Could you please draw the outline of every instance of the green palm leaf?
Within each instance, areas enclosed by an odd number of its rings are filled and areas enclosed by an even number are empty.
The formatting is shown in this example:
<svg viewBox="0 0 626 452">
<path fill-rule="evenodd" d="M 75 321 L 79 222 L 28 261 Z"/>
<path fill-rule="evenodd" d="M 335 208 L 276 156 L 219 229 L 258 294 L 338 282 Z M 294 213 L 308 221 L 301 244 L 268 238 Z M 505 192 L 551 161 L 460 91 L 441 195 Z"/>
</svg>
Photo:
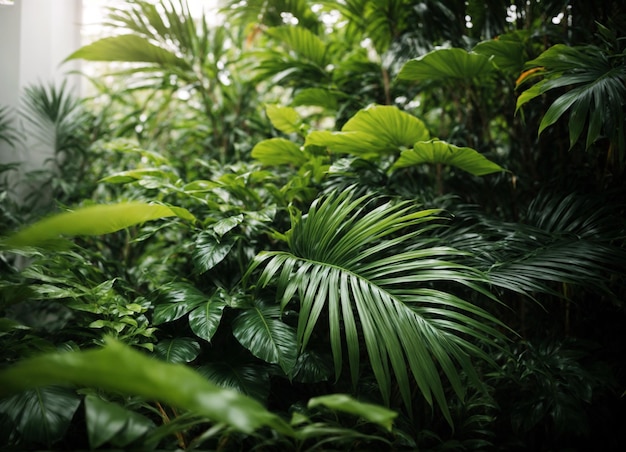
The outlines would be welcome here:
<svg viewBox="0 0 626 452">
<path fill-rule="evenodd" d="M 437 210 L 415 211 L 409 203 L 382 203 L 370 197 L 353 198 L 349 190 L 340 194 L 317 200 L 301 220 L 296 220 L 288 235 L 289 252 L 265 252 L 258 255 L 248 273 L 260 266 L 264 266 L 258 281 L 260 288 L 273 283 L 278 287 L 278 296 L 283 307 L 295 300 L 299 300 L 300 310 L 297 331 L 297 341 L 301 350 L 306 348 L 313 332 L 321 328 L 328 328 L 336 375 L 342 371 L 344 345 L 352 378 L 355 384 L 359 374 L 362 336 L 371 369 L 379 385 L 382 396 L 389 404 L 392 382 L 396 380 L 405 404 L 411 407 L 413 380 L 429 403 L 439 405 L 447 419 L 451 422 L 440 374 L 441 369 L 459 396 L 463 396 L 464 390 L 458 366 L 477 383 L 470 358 L 474 356 L 489 360 L 472 342 L 477 340 L 491 343 L 495 337 L 502 336 L 489 325 L 499 322 L 484 311 L 450 293 L 427 287 L 439 281 L 454 282 L 484 293 L 478 284 L 485 277 L 470 268 L 451 262 L 459 253 L 447 247 L 431 247 L 429 241 L 419 239 L 422 233 L 434 226 Z M 322 324 L 321 318 L 327 318 L 327 325 Z"/>
</svg>

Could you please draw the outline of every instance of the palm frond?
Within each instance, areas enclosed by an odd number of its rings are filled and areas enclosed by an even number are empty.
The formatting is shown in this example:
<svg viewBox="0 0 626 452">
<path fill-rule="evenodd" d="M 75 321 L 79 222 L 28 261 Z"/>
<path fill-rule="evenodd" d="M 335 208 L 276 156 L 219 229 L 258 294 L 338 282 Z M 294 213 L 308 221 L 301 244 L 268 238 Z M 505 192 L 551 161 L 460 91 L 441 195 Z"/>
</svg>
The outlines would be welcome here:
<svg viewBox="0 0 626 452">
<path fill-rule="evenodd" d="M 314 332 L 327 327 L 337 378 L 342 370 L 345 344 L 353 384 L 359 377 L 362 341 L 372 371 L 379 385 L 383 399 L 389 404 L 393 380 L 397 384 L 404 404 L 410 408 L 412 401 L 411 389 L 415 381 L 428 403 L 438 405 L 446 417 L 451 422 L 440 374 L 441 369 L 459 397 L 464 393 L 458 366 L 480 386 L 469 357 L 489 358 L 475 345 L 475 341 L 492 343 L 503 336 L 492 327 L 499 322 L 486 312 L 452 293 L 437 288 L 437 283 L 455 284 L 486 294 L 479 284 L 486 278 L 479 272 L 452 261 L 460 253 L 452 248 L 431 246 L 431 240 L 421 235 L 436 225 L 437 210 L 416 211 L 411 203 L 386 201 L 367 196 L 356 198 L 349 190 L 315 201 L 307 214 L 295 222 L 287 234 L 289 251 L 264 252 L 258 255 L 247 275 L 260 265 L 264 267 L 258 279 L 259 288 L 275 283 L 282 308 L 297 300 L 300 309 L 296 335 L 300 349 L 305 350 Z M 321 318 L 328 318 L 325 326 Z"/>
</svg>

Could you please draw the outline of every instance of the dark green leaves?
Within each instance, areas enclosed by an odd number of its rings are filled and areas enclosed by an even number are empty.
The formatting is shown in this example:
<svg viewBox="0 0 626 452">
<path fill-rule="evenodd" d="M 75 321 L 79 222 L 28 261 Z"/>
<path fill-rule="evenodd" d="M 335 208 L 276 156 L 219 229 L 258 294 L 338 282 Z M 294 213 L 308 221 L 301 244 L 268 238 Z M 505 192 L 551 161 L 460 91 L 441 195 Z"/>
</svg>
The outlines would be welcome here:
<svg viewBox="0 0 626 452">
<path fill-rule="evenodd" d="M 280 320 L 281 314 L 280 307 L 257 302 L 251 307 L 241 312 L 233 323 L 233 334 L 242 345 L 247 348 L 257 357 L 267 362 L 278 364 L 286 374 L 290 375 L 296 363 L 297 351 L 296 330 Z"/>
<path fill-rule="evenodd" d="M 88 436 L 90 446 L 93 450 L 107 443 L 117 447 L 125 447 L 140 438 L 155 427 L 154 423 L 149 419 L 138 413 L 127 409 L 117 404 L 103 400 L 94 396 L 88 395 L 85 399 L 85 410 Z"/>
<path fill-rule="evenodd" d="M 228 255 L 237 240 L 232 237 L 224 237 L 218 238 L 210 231 L 204 231 L 197 235 L 196 244 L 193 253 L 193 262 L 196 269 L 199 273 L 204 273 L 211 269 L 221 262 Z"/>
<path fill-rule="evenodd" d="M 175 363 L 187 363 L 192 361 L 197 357 L 200 352 L 200 346 L 198 342 L 192 339 L 184 337 L 176 337 L 174 338 L 161 340 L 155 347 L 154 351 L 156 357 L 166 362 Z"/>
</svg>

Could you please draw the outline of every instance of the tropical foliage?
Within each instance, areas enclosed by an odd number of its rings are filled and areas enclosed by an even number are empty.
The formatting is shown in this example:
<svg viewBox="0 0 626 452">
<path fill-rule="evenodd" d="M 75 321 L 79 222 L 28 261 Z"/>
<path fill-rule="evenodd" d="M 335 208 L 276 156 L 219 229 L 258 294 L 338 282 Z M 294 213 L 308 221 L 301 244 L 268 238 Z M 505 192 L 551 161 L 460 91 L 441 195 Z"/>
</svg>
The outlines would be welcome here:
<svg viewBox="0 0 626 452">
<path fill-rule="evenodd" d="M 0 280 L 0 442 L 5 449 L 372 450 L 464 449 L 499 450 L 616 449 L 625 441 L 619 423 L 626 377 L 622 362 L 626 261 L 624 207 L 624 19 L 617 2 L 470 2 L 387 0 L 223 2 L 224 26 L 212 27 L 206 16 L 195 17 L 182 0 L 131 0 L 104 20 L 110 34 L 77 50 L 67 58 L 109 63 L 110 76 L 93 79 L 94 97 L 74 98 L 66 85 L 29 87 L 19 113 L 0 108 L 0 142 L 18 149 L 24 137 L 50 144 L 54 156 L 47 169 L 27 176 L 49 192 L 53 202 L 18 197 L 9 177 L 1 179 Z M 3 176 L 16 171 L 17 165 L 4 165 Z"/>
</svg>

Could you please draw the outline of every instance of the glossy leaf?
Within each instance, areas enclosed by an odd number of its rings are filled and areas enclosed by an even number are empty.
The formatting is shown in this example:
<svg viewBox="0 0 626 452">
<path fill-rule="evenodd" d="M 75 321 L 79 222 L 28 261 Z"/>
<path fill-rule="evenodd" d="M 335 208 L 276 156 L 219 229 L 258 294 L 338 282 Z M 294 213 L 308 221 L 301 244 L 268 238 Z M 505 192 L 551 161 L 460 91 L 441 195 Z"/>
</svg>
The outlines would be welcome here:
<svg viewBox="0 0 626 452">
<path fill-rule="evenodd" d="M 152 322 L 155 325 L 173 321 L 178 319 L 200 306 L 204 305 L 209 299 L 209 297 L 188 283 L 170 283 L 160 287 L 155 296 L 155 307 Z"/>
<path fill-rule="evenodd" d="M 80 397 L 72 390 L 57 386 L 31 387 L 25 391 L 10 396 L 0 401 L 0 413 L 4 413 L 12 422 L 16 429 L 23 438 L 34 444 L 46 445 L 50 447 L 64 436 L 80 403 Z M 0 389 L 0 393 L 6 396 L 10 392 Z M 0 388 L 5 386 L 1 383 Z"/>
<path fill-rule="evenodd" d="M 282 138 L 273 138 L 261 141 L 255 145 L 251 152 L 252 157 L 259 161 L 264 165 L 270 166 L 283 165 L 293 165 L 298 167 L 306 163 L 308 159 L 298 145 L 289 140 Z"/>
<path fill-rule="evenodd" d="M 239 314 L 233 323 L 233 336 L 255 356 L 269 363 L 278 364 L 286 374 L 290 375 L 295 365 L 297 356 L 297 345 L 295 329 L 280 320 L 281 311 L 279 306 L 256 302 L 254 306 L 243 311 Z"/>
<path fill-rule="evenodd" d="M 330 395 L 321 396 L 310 399 L 307 406 L 311 408 L 322 405 L 333 410 L 352 414 L 363 418 L 369 421 L 380 425 L 390 431 L 392 428 L 393 420 L 397 417 L 398 413 L 381 406 L 368 403 L 361 402 L 345 394 L 328 394 Z"/>
<path fill-rule="evenodd" d="M 235 228 L 243 222 L 244 218 L 243 214 L 239 214 L 237 215 L 231 216 L 220 220 L 213 224 L 211 227 L 214 233 L 220 237 L 224 236 L 228 232 Z"/>
<path fill-rule="evenodd" d="M 429 141 L 415 143 L 414 149 L 403 151 L 400 157 L 393 166 L 393 168 L 403 168 L 417 165 L 425 163 L 450 165 L 478 176 L 504 171 L 502 167 L 491 161 L 475 150 L 467 147 L 459 147 L 440 140 L 432 140 Z"/>
<path fill-rule="evenodd" d="M 219 290 L 205 303 L 191 311 L 189 315 L 189 324 L 193 332 L 199 337 L 207 341 L 211 341 L 211 339 L 219 327 L 222 317 L 223 311 L 226 306 L 226 302 L 221 298 Z"/>
<path fill-rule="evenodd" d="M 155 424 L 151 420 L 140 414 L 134 411 L 129 410 L 115 403 L 109 402 L 95 396 L 89 395 L 85 398 L 85 409 L 87 429 L 90 447 L 94 450 L 108 442 L 119 447 L 125 447 L 143 436 L 151 429 L 155 428 Z"/>
<path fill-rule="evenodd" d="M 230 237 L 222 238 L 218 240 L 210 231 L 203 231 L 196 237 L 196 245 L 192 254 L 193 261 L 195 269 L 200 273 L 204 273 L 211 269 L 221 262 L 229 253 L 237 240 Z"/>
<path fill-rule="evenodd" d="M 5 246 L 11 248 L 22 248 L 32 246 L 43 246 L 48 242 L 62 236 L 89 235 L 98 235 L 110 233 L 152 220 L 167 217 L 175 216 L 174 212 L 166 206 L 134 202 L 117 204 L 89 206 L 51 216 L 27 227 L 7 238 L 4 242 Z"/>
<path fill-rule="evenodd" d="M 158 400 L 218 422 L 222 422 L 244 432 L 251 432 L 263 426 L 268 426 L 286 434 L 293 434 L 287 424 L 254 400 L 236 392 L 219 388 L 191 369 L 181 364 L 165 363 L 149 357 L 114 340 L 107 340 L 106 346 L 100 349 L 80 352 L 70 352 L 49 354 L 25 360 L 0 371 L 0 397 L 25 390 L 53 384 L 76 385 L 98 388 L 153 400 Z"/>
<path fill-rule="evenodd" d="M 166 362 L 173 363 L 187 363 L 192 361 L 200 354 L 200 346 L 198 342 L 192 339 L 184 337 L 174 337 L 176 338 L 162 340 L 157 343 L 154 349 L 155 355 L 160 359 Z"/>
<path fill-rule="evenodd" d="M 491 74 L 495 71 L 495 67 L 488 57 L 482 54 L 467 51 L 457 48 L 447 48 L 434 50 L 418 58 L 409 61 L 401 68 L 398 78 L 402 80 L 425 81 L 440 81 L 471 80 L 474 78 L 487 76 Z"/>
</svg>

